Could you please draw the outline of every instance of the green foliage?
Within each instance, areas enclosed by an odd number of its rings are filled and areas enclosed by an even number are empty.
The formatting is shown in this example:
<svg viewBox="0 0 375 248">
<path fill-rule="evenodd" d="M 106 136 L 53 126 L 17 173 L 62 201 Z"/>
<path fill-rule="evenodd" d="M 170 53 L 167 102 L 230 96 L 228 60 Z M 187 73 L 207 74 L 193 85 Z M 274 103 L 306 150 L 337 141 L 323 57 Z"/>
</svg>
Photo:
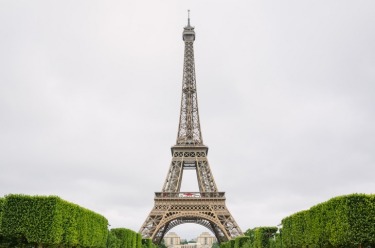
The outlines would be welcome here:
<svg viewBox="0 0 375 248">
<path fill-rule="evenodd" d="M 15 195 L 9 195 L 4 198 L 0 198 L 0 247 L 10 247 L 29 248 L 33 247 L 66 248 L 70 247 L 87 248 L 156 248 L 156 247 L 149 238 L 143 242 L 140 234 L 129 229 L 123 228 L 107 229 L 108 221 L 102 216 L 79 206 L 65 201 L 55 196 L 37 196 Z"/>
<path fill-rule="evenodd" d="M 142 247 L 142 242 L 141 235 L 129 229 L 123 228 L 114 228 L 109 231 L 109 237 L 110 237 L 107 243 L 108 245 L 107 244 L 108 247 L 117 248 L 139 248 L 136 246 Z"/>
<path fill-rule="evenodd" d="M 128 229 L 122 228 L 115 228 L 117 229 L 112 229 L 109 231 L 107 243 L 107 247 L 116 248 L 122 248 L 126 247 L 126 230 Z"/>
<path fill-rule="evenodd" d="M 283 246 L 281 236 L 281 231 L 280 233 L 276 233 L 274 237 L 275 238 L 268 240 L 270 241 L 269 246 L 271 248 L 283 248 Z M 284 247 L 286 247 L 285 244 Z"/>
<path fill-rule="evenodd" d="M 288 217 L 282 220 L 283 228 L 282 241 L 286 247 L 294 248 L 311 247 L 348 247 L 360 247 L 375 246 L 375 195 L 355 194 L 336 197 L 312 207 L 308 210 L 299 212 Z"/>
<path fill-rule="evenodd" d="M 153 244 L 152 240 L 147 238 L 148 239 L 142 239 L 142 248 L 156 248 L 156 246 L 157 245 Z"/>
<path fill-rule="evenodd" d="M 2 214 L 3 210 L 3 207 L 5 199 L 1 197 L 0 198 L 0 225 L 1 223 Z M 1 225 L 0 227 L 1 229 Z"/>
<path fill-rule="evenodd" d="M 106 248 L 108 230 L 107 229 L 108 221 L 102 216 L 96 213 L 60 199 L 59 197 L 53 196 L 37 196 L 15 195 L 8 195 L 3 202 L 3 208 L 1 222 L 1 231 L 2 235 L 13 242 L 17 241 L 20 244 L 28 244 L 42 246 L 49 246 L 72 247 L 76 246 L 89 248 L 90 247 Z"/>
<path fill-rule="evenodd" d="M 211 247 L 212 248 L 220 248 L 220 246 L 218 242 L 214 242 Z"/>
<path fill-rule="evenodd" d="M 229 247 L 227 248 L 235 248 L 235 241 L 236 240 L 232 239 L 228 241 L 229 245 Z"/>
<path fill-rule="evenodd" d="M 220 244 L 220 248 L 226 248 L 227 247 L 227 243 L 226 245 L 227 242 L 221 242 Z"/>
<path fill-rule="evenodd" d="M 250 238 L 247 236 L 239 236 L 235 238 L 235 246 L 233 247 L 237 248 L 241 248 L 245 246 L 246 244 L 250 242 Z"/>
<path fill-rule="evenodd" d="M 180 242 L 180 244 L 188 244 L 188 241 L 186 239 L 182 239 Z"/>
<path fill-rule="evenodd" d="M 142 238 L 141 234 L 137 233 L 136 234 L 136 248 L 142 248 Z"/>
<path fill-rule="evenodd" d="M 275 235 L 278 229 L 277 227 L 257 227 L 252 229 L 248 229 L 244 234 L 248 237 L 249 237 L 248 242 L 245 242 L 242 247 L 247 248 L 267 248 L 271 247 L 271 243 L 274 243 Z"/>
<path fill-rule="evenodd" d="M 122 239 L 121 241 L 119 238 L 118 239 L 114 232 L 110 231 L 109 230 L 107 241 L 107 248 L 119 248 L 121 247 L 121 243 Z"/>
<path fill-rule="evenodd" d="M 250 247 L 253 247 L 254 242 L 255 238 L 255 229 L 249 229 L 245 231 L 244 235 L 249 237 L 249 241 Z"/>
<path fill-rule="evenodd" d="M 135 248 L 136 242 L 135 244 L 136 239 L 135 241 L 136 234 L 135 232 L 129 229 L 125 229 L 127 230 L 126 237 L 127 240 L 126 245 L 124 248 Z"/>
<path fill-rule="evenodd" d="M 132 246 L 133 244 L 132 248 L 141 248 L 141 238 L 140 234 L 134 232 L 133 237 L 133 241 Z"/>
<path fill-rule="evenodd" d="M 232 238 L 232 240 L 228 240 L 227 242 L 221 242 L 220 244 L 220 248 L 232 248 L 232 244 L 234 248 L 235 242 Z"/>
<path fill-rule="evenodd" d="M 2 218 L 3 208 L 4 202 L 4 198 L 0 198 L 0 243 L 1 243 L 4 237 L 3 237 L 1 229 Z"/>
<path fill-rule="evenodd" d="M 277 227 L 259 227 L 254 229 L 254 248 L 269 248 L 270 246 L 270 239 L 273 239 L 275 234 L 277 230 Z"/>
<path fill-rule="evenodd" d="M 9 237 L 16 237 L 18 236 L 25 237 L 28 243 L 43 244 L 54 245 L 62 242 L 62 235 L 63 231 L 60 227 L 58 218 L 55 219 L 55 214 L 60 214 L 56 207 L 58 199 L 57 197 L 36 197 L 16 195 L 8 195 L 3 208 L 2 224 L 1 226 L 3 235 Z"/>
</svg>

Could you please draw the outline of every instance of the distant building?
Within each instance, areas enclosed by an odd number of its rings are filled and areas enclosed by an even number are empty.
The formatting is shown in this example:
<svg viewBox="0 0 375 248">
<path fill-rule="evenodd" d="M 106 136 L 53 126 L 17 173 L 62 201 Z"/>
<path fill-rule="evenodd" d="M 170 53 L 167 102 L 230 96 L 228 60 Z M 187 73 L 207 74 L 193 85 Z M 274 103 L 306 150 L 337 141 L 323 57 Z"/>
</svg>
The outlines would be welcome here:
<svg viewBox="0 0 375 248">
<path fill-rule="evenodd" d="M 207 232 L 204 232 L 196 238 L 196 243 L 181 244 L 181 239 L 176 233 L 172 232 L 168 233 L 164 236 L 164 241 L 165 245 L 169 248 L 211 248 L 213 243 L 216 242 L 216 238 Z"/>
<path fill-rule="evenodd" d="M 203 232 L 200 236 L 197 237 L 197 244 L 200 244 L 200 247 L 197 248 L 211 248 L 214 242 L 216 242 L 216 238 L 207 232 Z"/>
<path fill-rule="evenodd" d="M 167 233 L 164 237 L 164 241 L 165 245 L 169 248 L 170 247 L 175 247 L 175 245 L 180 245 L 181 241 L 180 237 L 175 233 L 174 232 L 171 232 Z"/>
</svg>

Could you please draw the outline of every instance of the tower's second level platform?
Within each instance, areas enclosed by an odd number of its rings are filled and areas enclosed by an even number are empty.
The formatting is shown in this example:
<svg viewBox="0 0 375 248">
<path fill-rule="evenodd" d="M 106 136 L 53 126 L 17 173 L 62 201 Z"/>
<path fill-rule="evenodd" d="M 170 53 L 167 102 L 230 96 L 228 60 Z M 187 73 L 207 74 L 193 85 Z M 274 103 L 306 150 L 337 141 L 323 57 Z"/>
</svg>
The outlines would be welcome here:
<svg viewBox="0 0 375 248">
<path fill-rule="evenodd" d="M 166 199 L 164 200 L 177 199 L 182 200 L 187 199 L 185 200 L 198 199 L 210 199 L 225 200 L 225 192 L 176 192 L 178 193 L 170 192 L 155 192 L 155 200 L 161 200 Z"/>
</svg>

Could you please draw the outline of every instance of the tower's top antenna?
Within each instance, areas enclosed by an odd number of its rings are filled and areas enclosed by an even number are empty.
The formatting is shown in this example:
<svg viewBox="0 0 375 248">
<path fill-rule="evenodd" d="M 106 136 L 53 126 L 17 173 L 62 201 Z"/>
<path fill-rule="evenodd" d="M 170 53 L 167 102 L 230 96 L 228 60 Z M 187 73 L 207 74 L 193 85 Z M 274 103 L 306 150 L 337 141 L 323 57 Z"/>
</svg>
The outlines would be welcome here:
<svg viewBox="0 0 375 248">
<path fill-rule="evenodd" d="M 188 26 L 190 26 L 190 10 L 188 10 Z"/>
<path fill-rule="evenodd" d="M 195 36 L 194 27 L 193 28 L 190 24 L 190 10 L 188 10 L 188 25 L 184 27 L 183 36 L 183 40 L 186 41 L 193 41 L 195 40 Z"/>
</svg>

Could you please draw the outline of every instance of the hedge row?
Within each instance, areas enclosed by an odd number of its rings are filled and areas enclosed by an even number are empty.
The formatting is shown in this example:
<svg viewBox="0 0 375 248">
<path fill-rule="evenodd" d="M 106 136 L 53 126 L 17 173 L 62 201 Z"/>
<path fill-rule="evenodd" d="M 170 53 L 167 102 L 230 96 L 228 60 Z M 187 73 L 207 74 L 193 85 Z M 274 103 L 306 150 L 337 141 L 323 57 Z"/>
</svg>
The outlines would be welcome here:
<svg viewBox="0 0 375 248">
<path fill-rule="evenodd" d="M 156 248 L 159 246 L 157 246 L 153 243 L 151 239 L 147 238 L 148 239 L 142 239 L 142 248 Z"/>
<path fill-rule="evenodd" d="M 250 241 L 250 237 L 246 236 L 240 236 L 235 239 L 235 243 L 234 248 L 241 248 L 247 246 L 248 246 L 248 244 Z"/>
<path fill-rule="evenodd" d="M 4 201 L 5 199 L 4 198 L 0 198 L 0 223 L 1 225 L 2 216 Z M 0 233 L 1 236 L 1 232 Z M 0 230 L 1 231 L 1 228 Z"/>
<path fill-rule="evenodd" d="M 278 229 L 277 227 L 257 227 L 252 229 L 248 229 L 245 233 L 245 235 L 249 237 L 249 245 L 247 245 L 251 248 L 267 248 L 271 247 L 271 244 L 274 239 L 275 236 Z"/>
<path fill-rule="evenodd" d="M 220 248 L 235 248 L 235 240 L 231 239 L 233 240 L 228 240 L 230 241 L 220 243 Z"/>
<path fill-rule="evenodd" d="M 277 231 L 277 227 L 256 227 L 258 228 L 249 229 L 245 232 L 245 236 L 240 236 L 228 241 L 229 242 L 224 242 L 220 244 L 220 248 L 265 248 L 274 247 L 273 243 L 275 238 L 274 238 Z"/>
<path fill-rule="evenodd" d="M 109 231 L 108 238 L 107 247 L 110 248 L 142 248 L 142 238 L 140 234 L 133 231 L 129 229 L 123 228 L 114 228 Z M 149 247 L 144 247 L 147 248 Z"/>
<path fill-rule="evenodd" d="M 0 212 L 0 243 L 6 247 L 13 247 L 17 244 L 28 244 L 37 247 L 46 247 L 59 245 L 59 247 L 95 247 L 102 248 L 106 247 L 108 231 L 108 221 L 103 216 L 74 204 L 65 201 L 55 196 L 37 196 L 15 195 L 9 195 L 0 200 L 0 206 L 2 205 Z"/>
<path fill-rule="evenodd" d="M 249 241 L 244 243 L 241 247 L 236 248 L 335 248 L 360 248 L 375 247 L 375 195 L 355 194 L 336 197 L 312 207 L 308 210 L 302 211 L 294 214 L 282 220 L 282 229 L 278 233 L 276 227 L 265 227 L 250 229 L 245 232 L 245 235 L 249 237 Z"/>
<path fill-rule="evenodd" d="M 308 210 L 299 212 L 288 217 L 282 220 L 282 240 L 284 247 L 297 248 L 302 248 L 306 247 L 313 248 L 317 247 L 321 248 L 330 247 L 373 247 L 375 246 L 375 195 L 355 194 L 351 195 L 336 197 L 326 202 L 316 205 Z"/>
<path fill-rule="evenodd" d="M 55 196 L 37 196 L 15 195 L 9 195 L 4 198 L 0 198 L 0 247 L 54 247 L 65 248 L 69 247 L 90 248 L 157 248 L 150 239 L 142 240 L 141 234 L 125 228 L 115 228 L 108 231 L 108 221 L 102 216 L 98 214 L 74 204 L 65 201 Z"/>
</svg>

